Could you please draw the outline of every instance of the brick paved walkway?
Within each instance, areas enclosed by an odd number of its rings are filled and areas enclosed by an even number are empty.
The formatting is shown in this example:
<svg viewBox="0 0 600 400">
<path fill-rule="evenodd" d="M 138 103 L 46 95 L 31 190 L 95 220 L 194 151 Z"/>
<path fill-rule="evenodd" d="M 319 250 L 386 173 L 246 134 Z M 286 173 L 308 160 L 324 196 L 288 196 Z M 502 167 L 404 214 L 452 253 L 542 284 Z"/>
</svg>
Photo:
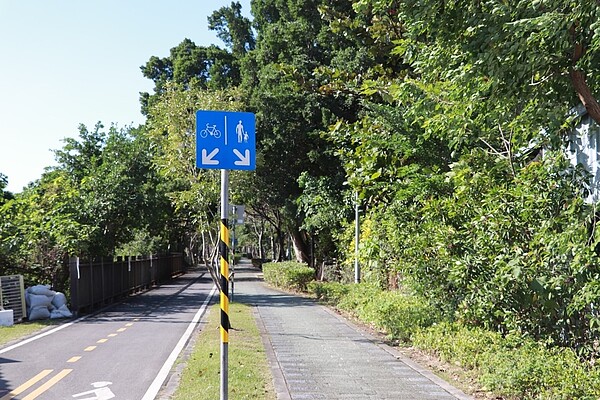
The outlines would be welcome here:
<svg viewBox="0 0 600 400">
<path fill-rule="evenodd" d="M 278 399 L 326 399 L 379 400 L 388 399 L 427 400 L 472 399 L 470 397 L 416 364 L 327 308 L 308 299 L 270 289 L 262 281 L 260 273 L 246 262 L 236 266 L 233 301 L 254 305 L 272 370 Z"/>
</svg>

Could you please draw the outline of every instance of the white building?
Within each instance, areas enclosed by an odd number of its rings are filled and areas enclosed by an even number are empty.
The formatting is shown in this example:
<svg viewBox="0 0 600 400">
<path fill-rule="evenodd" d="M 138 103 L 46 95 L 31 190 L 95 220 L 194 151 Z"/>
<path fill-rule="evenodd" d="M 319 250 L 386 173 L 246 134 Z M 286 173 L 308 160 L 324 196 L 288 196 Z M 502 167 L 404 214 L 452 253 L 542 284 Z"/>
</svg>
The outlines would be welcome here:
<svg viewBox="0 0 600 400">
<path fill-rule="evenodd" d="M 573 166 L 580 164 L 591 174 L 590 183 L 590 195 L 586 198 L 586 202 L 593 203 L 600 201 L 600 127 L 587 113 L 583 107 L 578 107 L 572 111 L 581 118 L 568 138 L 569 142 L 567 152 L 567 156 Z"/>
</svg>

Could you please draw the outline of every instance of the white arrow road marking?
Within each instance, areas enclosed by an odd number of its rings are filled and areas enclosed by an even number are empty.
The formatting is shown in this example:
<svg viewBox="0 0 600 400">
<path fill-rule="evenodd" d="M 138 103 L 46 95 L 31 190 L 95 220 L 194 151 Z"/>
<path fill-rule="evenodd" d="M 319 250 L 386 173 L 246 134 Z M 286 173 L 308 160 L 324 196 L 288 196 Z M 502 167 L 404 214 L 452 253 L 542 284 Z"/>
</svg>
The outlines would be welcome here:
<svg viewBox="0 0 600 400">
<path fill-rule="evenodd" d="M 249 166 L 250 164 L 250 152 L 247 148 L 244 155 L 242 155 L 237 149 L 233 149 L 234 154 L 239 158 L 239 160 L 234 162 L 235 165 L 242 166 Z"/>
<path fill-rule="evenodd" d="M 219 148 L 215 148 L 211 153 L 207 155 L 207 151 L 206 149 L 202 149 L 202 164 L 205 165 L 217 165 L 219 164 L 219 160 L 214 160 L 213 157 L 219 152 Z"/>
<path fill-rule="evenodd" d="M 115 398 L 114 393 L 107 387 L 113 383 L 111 382 L 101 382 L 95 382 L 91 384 L 96 389 L 72 395 L 73 398 L 81 398 L 78 400 L 109 400 Z M 90 396 L 88 397 L 81 397 L 83 396 Z"/>
</svg>

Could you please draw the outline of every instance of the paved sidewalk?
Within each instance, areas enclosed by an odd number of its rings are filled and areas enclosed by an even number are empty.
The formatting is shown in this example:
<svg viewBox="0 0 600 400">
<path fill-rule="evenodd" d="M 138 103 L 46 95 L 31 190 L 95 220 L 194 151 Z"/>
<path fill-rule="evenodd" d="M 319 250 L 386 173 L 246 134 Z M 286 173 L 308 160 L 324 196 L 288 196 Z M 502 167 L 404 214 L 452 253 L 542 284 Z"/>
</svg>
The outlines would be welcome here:
<svg viewBox="0 0 600 400">
<path fill-rule="evenodd" d="M 278 399 L 348 399 L 357 400 L 368 399 L 373 400 L 394 399 L 421 400 L 472 399 L 462 392 L 406 358 L 392 348 L 384 344 L 327 308 L 311 300 L 270 289 L 262 281 L 260 272 L 247 263 L 242 262 L 235 268 L 235 285 L 232 301 L 256 306 L 256 316 L 263 334 L 263 339 L 273 374 Z"/>
</svg>

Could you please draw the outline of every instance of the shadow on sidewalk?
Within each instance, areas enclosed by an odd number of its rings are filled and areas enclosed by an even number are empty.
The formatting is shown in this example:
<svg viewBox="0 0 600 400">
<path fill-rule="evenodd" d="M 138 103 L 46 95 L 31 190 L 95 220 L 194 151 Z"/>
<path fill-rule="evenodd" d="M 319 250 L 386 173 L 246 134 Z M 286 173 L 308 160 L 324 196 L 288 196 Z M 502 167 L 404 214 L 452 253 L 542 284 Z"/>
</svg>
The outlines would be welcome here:
<svg viewBox="0 0 600 400">
<path fill-rule="evenodd" d="M 250 294 L 237 291 L 234 294 L 234 301 L 254 306 L 282 307 L 311 307 L 316 305 L 317 303 L 309 299 L 305 299 L 297 296 L 285 294 Z"/>
<path fill-rule="evenodd" d="M 235 282 L 262 282 L 263 280 L 264 279 L 254 276 L 235 276 L 235 279 L 234 277 Z M 240 272 L 236 270 L 237 274 L 238 273 Z"/>
</svg>

